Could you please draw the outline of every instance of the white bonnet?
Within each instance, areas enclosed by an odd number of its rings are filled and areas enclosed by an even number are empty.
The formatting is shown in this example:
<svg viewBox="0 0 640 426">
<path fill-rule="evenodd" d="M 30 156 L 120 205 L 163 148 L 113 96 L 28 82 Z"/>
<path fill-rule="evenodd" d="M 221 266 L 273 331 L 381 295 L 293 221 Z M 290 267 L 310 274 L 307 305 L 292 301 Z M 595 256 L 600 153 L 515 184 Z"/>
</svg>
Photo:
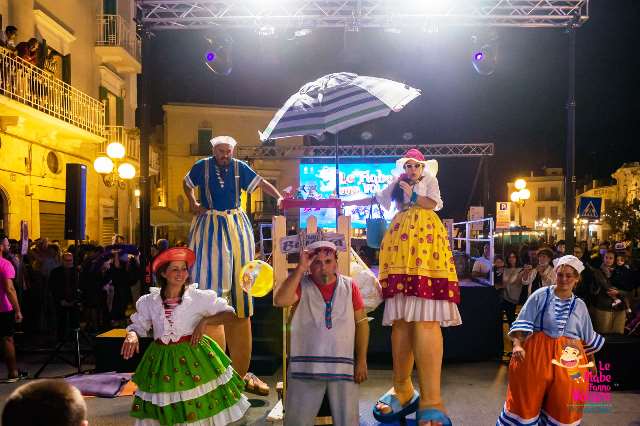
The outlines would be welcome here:
<svg viewBox="0 0 640 426">
<path fill-rule="evenodd" d="M 585 268 L 582 262 L 576 257 L 572 255 L 566 255 L 559 258 L 553 260 L 554 270 L 556 273 L 561 266 L 566 265 L 573 267 L 580 274 Z"/>
</svg>

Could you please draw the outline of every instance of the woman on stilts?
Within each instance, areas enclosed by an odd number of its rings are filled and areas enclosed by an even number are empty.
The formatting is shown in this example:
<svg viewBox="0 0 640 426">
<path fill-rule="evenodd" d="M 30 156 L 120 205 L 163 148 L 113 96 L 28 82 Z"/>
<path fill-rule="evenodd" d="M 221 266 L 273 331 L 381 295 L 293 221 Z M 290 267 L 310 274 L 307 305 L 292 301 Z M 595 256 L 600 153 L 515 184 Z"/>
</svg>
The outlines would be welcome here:
<svg viewBox="0 0 640 426">
<path fill-rule="evenodd" d="M 131 414 L 136 420 L 135 424 L 142 426 L 188 424 L 222 426 L 240 419 L 249 407 L 248 399 L 243 395 L 244 382 L 232 367 L 229 359 L 214 340 L 204 334 L 207 326 L 220 324 L 234 314 L 233 308 L 213 290 L 197 290 L 197 284 L 189 285 L 189 271 L 195 260 L 195 254 L 187 248 L 172 248 L 163 252 L 155 258 L 152 268 L 160 287 L 152 287 L 149 294 L 143 296 L 136 302 L 136 313 L 131 316 L 132 324 L 127 328 L 128 333 L 121 350 L 123 357 L 127 360 L 139 351 L 139 336 L 145 336 L 153 328 L 154 339 L 142 358 L 132 379 L 138 386 L 134 399 Z"/>
<path fill-rule="evenodd" d="M 416 419 L 420 426 L 451 425 L 441 397 L 440 381 L 443 350 L 441 327 L 461 325 L 461 319 L 457 305 L 460 300 L 458 281 L 446 229 L 435 212 L 443 206 L 436 176 L 438 165 L 435 160 L 425 161 L 423 154 L 417 149 L 410 149 L 395 164 L 405 172 L 372 198 L 347 201 L 343 205 L 365 205 L 376 201 L 389 211 L 392 200 L 399 209 L 384 237 L 380 249 L 380 271 L 379 276 L 385 301 L 383 325 L 392 325 L 393 388 L 380 398 L 373 410 L 375 419 L 384 423 L 390 423 L 417 410 Z M 411 378 L 414 362 L 417 367 L 420 393 L 414 389 Z"/>
</svg>

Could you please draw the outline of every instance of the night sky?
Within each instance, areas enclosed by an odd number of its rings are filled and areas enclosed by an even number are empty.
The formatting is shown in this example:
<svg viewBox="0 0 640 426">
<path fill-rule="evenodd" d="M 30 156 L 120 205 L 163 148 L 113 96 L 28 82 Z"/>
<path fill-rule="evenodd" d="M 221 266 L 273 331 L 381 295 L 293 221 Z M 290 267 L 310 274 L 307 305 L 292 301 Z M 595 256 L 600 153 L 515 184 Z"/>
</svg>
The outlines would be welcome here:
<svg viewBox="0 0 640 426">
<path fill-rule="evenodd" d="M 233 73 L 227 77 L 218 76 L 206 69 L 200 59 L 204 52 L 203 34 L 212 32 L 182 31 L 157 31 L 151 39 L 149 53 L 144 62 L 144 78 L 148 79 L 153 124 L 162 124 L 161 105 L 170 102 L 185 102 L 248 106 L 278 107 L 303 84 L 327 73 L 345 71 L 402 81 L 422 90 L 423 94 L 399 113 L 343 132 L 339 140 L 352 144 L 362 143 L 359 135 L 366 129 L 373 134 L 372 144 L 404 144 L 403 133 L 412 131 L 414 144 L 495 142 L 496 154 L 491 160 L 490 177 L 492 201 L 506 200 L 506 181 L 518 175 L 540 174 L 542 167 L 563 167 L 566 119 L 568 37 L 559 29 L 497 29 L 498 64 L 494 75 L 484 77 L 476 73 L 471 64 L 472 36 L 489 37 L 487 29 L 440 27 L 436 33 L 407 31 L 397 34 L 365 29 L 345 42 L 342 30 L 316 31 L 307 37 L 291 40 L 290 33 L 269 39 L 261 38 L 249 30 L 234 30 L 229 32 L 233 40 Z M 579 178 L 606 178 L 624 162 L 640 161 L 639 114 L 637 91 L 640 49 L 638 25 L 640 2 L 632 0 L 592 1 L 590 8 L 591 18 L 577 33 L 576 94 L 576 171 Z M 478 163 L 477 159 L 440 159 L 439 181 L 445 204 L 441 217 L 463 218 Z M 479 187 L 471 199 L 476 203 L 480 198 Z"/>
</svg>

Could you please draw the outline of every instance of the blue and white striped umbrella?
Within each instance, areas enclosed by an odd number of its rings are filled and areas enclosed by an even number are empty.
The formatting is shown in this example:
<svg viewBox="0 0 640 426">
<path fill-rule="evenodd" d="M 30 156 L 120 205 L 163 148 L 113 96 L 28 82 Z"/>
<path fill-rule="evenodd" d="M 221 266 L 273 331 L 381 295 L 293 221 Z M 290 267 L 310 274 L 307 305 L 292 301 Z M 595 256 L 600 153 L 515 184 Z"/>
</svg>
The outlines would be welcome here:
<svg viewBox="0 0 640 426">
<path fill-rule="evenodd" d="M 295 94 L 290 97 L 284 105 L 275 115 L 264 131 L 259 133 L 262 142 L 272 139 L 309 135 L 318 136 L 326 132 L 335 134 L 352 126 L 386 116 L 392 111 L 398 111 L 422 93 L 419 90 L 402 83 L 375 77 L 361 76 L 351 73 L 336 73 L 327 75 L 305 85 Z"/>
</svg>

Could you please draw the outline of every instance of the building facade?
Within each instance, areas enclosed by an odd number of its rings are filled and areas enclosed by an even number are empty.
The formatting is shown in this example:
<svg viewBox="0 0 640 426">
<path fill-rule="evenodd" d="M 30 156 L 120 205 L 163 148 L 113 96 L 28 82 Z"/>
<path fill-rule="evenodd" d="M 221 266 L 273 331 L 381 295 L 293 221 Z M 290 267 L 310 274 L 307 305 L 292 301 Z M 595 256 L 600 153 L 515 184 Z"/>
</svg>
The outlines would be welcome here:
<svg viewBox="0 0 640 426">
<path fill-rule="evenodd" d="M 241 107 L 193 104 L 168 104 L 163 106 L 164 116 L 162 156 L 162 165 L 156 197 L 158 207 L 166 207 L 171 211 L 182 217 L 187 216 L 182 225 L 167 226 L 159 235 L 174 240 L 186 240 L 190 223 L 188 202 L 183 192 L 183 178 L 194 163 L 199 159 L 211 155 L 211 146 L 209 142 L 212 137 L 224 135 L 232 136 L 240 147 L 259 145 L 258 131 L 263 131 L 277 110 L 271 108 Z M 299 186 L 299 160 L 271 160 L 248 158 L 240 158 L 248 163 L 263 177 L 280 189 L 290 186 L 295 187 Z M 243 198 L 244 207 L 257 220 L 269 221 L 275 213 L 275 201 L 270 197 L 264 197 L 259 188 L 248 199 Z M 302 138 L 287 138 L 276 142 L 280 144 L 302 145 Z M 160 224 L 160 219 L 154 221 L 154 210 L 152 210 L 152 225 Z"/>
<path fill-rule="evenodd" d="M 37 64 L 27 62 L 8 49 L 0 50 L 0 69 L 2 80 L 0 92 L 0 228 L 12 238 L 20 238 L 20 221 L 28 221 L 29 238 L 47 237 L 53 240 L 63 240 L 66 184 L 65 168 L 67 163 L 80 163 L 87 167 L 86 238 L 107 244 L 115 232 L 133 240 L 137 214 L 133 195 L 137 185 L 140 151 L 139 132 L 136 128 L 135 113 L 137 106 L 137 77 L 141 70 L 141 41 L 137 35 L 133 19 L 136 11 L 134 0 L 0 0 L 1 27 L 12 25 L 18 28 L 17 42 L 26 41 L 33 37 L 39 41 Z M 126 160 L 134 165 L 137 177 L 121 186 L 112 185 L 94 170 L 93 163 L 113 140 L 125 145 Z M 153 172 L 159 171 L 159 156 L 152 152 Z"/>
<path fill-rule="evenodd" d="M 601 216 L 606 213 L 608 204 L 613 201 L 621 201 L 629 203 L 635 199 L 640 198 L 640 162 L 633 162 L 624 164 L 610 175 L 617 181 L 614 185 L 599 185 L 597 181 L 593 181 L 591 185 L 584 187 L 576 197 L 577 206 L 580 202 L 580 198 L 585 197 L 593 197 L 602 199 L 601 210 Z M 601 220 L 589 221 L 582 219 L 578 219 L 578 224 L 576 227 L 580 239 L 585 239 L 588 237 L 602 241 L 608 240 L 612 236 L 613 232 L 607 223 Z"/>
<path fill-rule="evenodd" d="M 520 207 L 512 203 L 511 219 L 515 224 L 532 229 L 541 229 L 540 225 L 543 221 L 546 223 L 560 223 L 556 229 L 550 228 L 549 233 L 557 238 L 563 238 L 563 232 L 562 227 L 565 212 L 564 205 L 564 178 L 562 168 L 545 168 L 542 176 L 534 176 L 533 172 L 527 177 L 520 177 L 526 181 L 526 187 L 530 192 L 530 198 Z M 507 184 L 508 195 L 515 191 L 515 179 Z"/>
</svg>

